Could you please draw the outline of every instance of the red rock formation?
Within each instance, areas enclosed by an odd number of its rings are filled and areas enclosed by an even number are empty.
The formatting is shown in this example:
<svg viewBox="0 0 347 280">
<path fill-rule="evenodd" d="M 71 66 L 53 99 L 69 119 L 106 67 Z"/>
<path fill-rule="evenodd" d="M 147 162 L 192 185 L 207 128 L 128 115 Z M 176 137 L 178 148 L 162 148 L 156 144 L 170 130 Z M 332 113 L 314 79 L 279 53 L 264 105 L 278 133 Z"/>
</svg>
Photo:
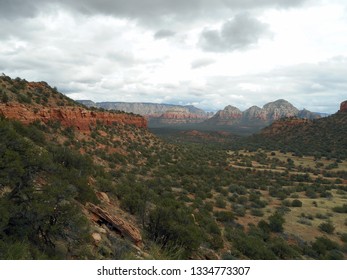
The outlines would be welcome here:
<svg viewBox="0 0 347 280">
<path fill-rule="evenodd" d="M 237 108 L 233 106 L 229 105 L 224 108 L 224 109 L 219 111 L 211 118 L 206 121 L 207 124 L 218 125 L 232 125 L 236 123 L 239 123 L 242 117 L 242 112 Z"/>
<path fill-rule="evenodd" d="M 161 123 L 162 124 L 177 124 L 196 123 L 200 123 L 207 119 L 207 115 L 198 114 L 190 113 L 188 109 L 184 108 L 177 108 L 174 110 L 169 110 L 157 118 L 157 122 Z"/>
<path fill-rule="evenodd" d="M 99 207 L 91 203 L 87 203 L 86 207 L 91 213 L 95 215 L 97 220 L 108 223 L 110 225 L 116 230 L 120 232 L 120 234 L 126 238 L 130 239 L 136 246 L 142 246 L 142 237 L 140 231 L 134 226 L 119 217 L 112 215 L 111 215 L 106 211 Z"/>
<path fill-rule="evenodd" d="M 339 112 L 347 112 L 347 101 L 345 101 L 341 103 Z"/>
<path fill-rule="evenodd" d="M 80 107 L 75 107 L 71 106 L 67 107 L 55 107 L 33 106 L 16 103 L 8 103 L 6 104 L 0 103 L 0 114 L 8 118 L 20 121 L 26 124 L 32 123 L 37 120 L 47 123 L 49 121 L 60 121 L 63 126 L 72 126 L 83 132 L 90 132 L 90 127 L 95 125 L 97 121 L 107 125 L 110 125 L 114 123 L 134 125 L 138 127 L 147 127 L 147 122 L 143 117 L 139 116 L 122 113 L 101 112 L 88 110 Z"/>
<path fill-rule="evenodd" d="M 261 133 L 264 134 L 276 134 L 281 132 L 286 129 L 291 127 L 300 126 L 304 124 L 308 124 L 313 122 L 312 121 L 307 119 L 291 118 L 287 118 L 289 119 L 280 120 L 273 122 L 270 126 L 263 129 Z"/>
</svg>

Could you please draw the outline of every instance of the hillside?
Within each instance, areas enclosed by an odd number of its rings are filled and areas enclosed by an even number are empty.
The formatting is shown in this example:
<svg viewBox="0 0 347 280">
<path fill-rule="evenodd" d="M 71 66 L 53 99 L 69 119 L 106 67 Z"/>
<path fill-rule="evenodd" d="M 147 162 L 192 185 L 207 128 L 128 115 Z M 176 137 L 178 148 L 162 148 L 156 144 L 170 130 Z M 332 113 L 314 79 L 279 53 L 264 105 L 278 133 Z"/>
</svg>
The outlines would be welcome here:
<svg viewBox="0 0 347 280">
<path fill-rule="evenodd" d="M 223 141 L 218 145 L 209 145 L 209 138 L 220 138 L 218 134 L 184 133 L 189 140 L 196 135 L 208 140 L 202 143 L 189 143 L 169 144 L 149 132 L 142 117 L 122 112 L 105 112 L 98 109 L 90 110 L 77 104 L 43 82 L 44 91 L 36 94 L 36 84 L 18 78 L 14 79 L 4 76 L 0 78 L 1 108 L 20 108 L 14 115 L 11 110 L 3 109 L 0 127 L 0 259 L 284 259 L 346 259 L 346 234 L 345 210 L 347 187 L 346 162 L 335 163 L 328 160 L 315 168 L 311 158 L 303 168 L 293 155 L 267 154 L 261 152 L 229 151 L 230 141 Z M 89 119 L 88 130 L 77 125 L 84 116 L 96 116 Z M 64 109 L 83 111 L 83 115 L 64 115 Z M 58 111 L 63 114 L 49 114 L 42 117 L 41 110 Z M 228 138 L 228 134 L 222 133 L 223 138 Z M 305 216 L 300 213 L 301 208 Z"/>
<path fill-rule="evenodd" d="M 13 80 L 3 75 L 0 80 L 1 86 L 0 98 L 2 102 L 0 104 L 0 114 L 12 119 L 20 121 L 27 124 L 37 121 L 42 121 L 45 123 L 55 121 L 59 121 L 65 126 L 70 126 L 75 127 L 79 130 L 84 131 L 89 131 L 91 126 L 95 125 L 97 121 L 106 124 L 112 124 L 113 122 L 134 125 L 141 127 L 147 127 L 147 121 L 140 116 L 121 113 L 114 114 L 109 112 L 96 111 L 88 110 L 72 100 L 58 93 L 56 89 L 52 88 L 45 82 L 28 82 L 18 78 Z"/>
<path fill-rule="evenodd" d="M 271 125 L 265 128 L 259 133 L 245 140 L 249 147 L 260 147 L 275 150 L 281 149 L 289 152 L 293 152 L 299 155 L 307 155 L 326 156 L 343 159 L 347 158 L 347 114 L 344 101 L 341 105 L 341 109 L 337 113 L 327 117 L 314 120 L 312 120 L 293 118 L 278 120 Z"/>
</svg>

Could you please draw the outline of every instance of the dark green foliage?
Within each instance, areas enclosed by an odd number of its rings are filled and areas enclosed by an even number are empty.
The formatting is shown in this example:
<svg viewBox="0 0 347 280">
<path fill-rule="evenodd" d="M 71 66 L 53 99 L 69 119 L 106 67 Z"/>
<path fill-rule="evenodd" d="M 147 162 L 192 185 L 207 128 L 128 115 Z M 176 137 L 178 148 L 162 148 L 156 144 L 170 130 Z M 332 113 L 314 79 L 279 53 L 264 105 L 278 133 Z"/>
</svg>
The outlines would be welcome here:
<svg viewBox="0 0 347 280">
<path fill-rule="evenodd" d="M 214 215 L 216 217 L 217 221 L 229 224 L 229 223 L 233 223 L 235 219 L 234 215 L 230 212 L 222 211 L 218 211 L 220 212 L 215 212 Z"/>
<path fill-rule="evenodd" d="M 278 122 L 277 127 L 271 126 L 264 129 L 261 133 L 257 134 L 238 142 L 234 143 L 235 148 L 251 148 L 255 149 L 260 148 L 267 149 L 268 151 L 281 150 L 284 152 L 293 152 L 298 155 L 313 155 L 318 159 L 324 156 L 329 156 L 330 158 L 343 159 L 347 158 L 346 140 L 347 122 L 347 113 L 336 113 L 336 114 L 323 118 L 307 122 L 302 122 L 295 125 L 286 125 L 288 118 Z M 282 123 L 282 127 L 278 125 Z"/>
<path fill-rule="evenodd" d="M 9 102 L 9 98 L 7 94 L 5 94 L 7 93 L 3 91 L 2 93 L 1 91 L 0 98 L 2 103 L 8 103 Z"/>
<path fill-rule="evenodd" d="M 330 234 L 332 234 L 334 232 L 335 228 L 333 224 L 329 221 L 327 222 L 322 223 L 319 225 L 319 229 L 323 232 Z"/>
<path fill-rule="evenodd" d="M 343 235 L 342 233 L 340 237 L 341 241 L 343 241 L 345 243 L 347 243 L 347 233 L 343 233 Z"/>
<path fill-rule="evenodd" d="M 340 249 L 339 245 L 335 242 L 331 240 L 326 237 L 318 237 L 312 244 L 312 248 L 313 252 L 311 252 L 311 256 L 318 259 L 343 259 L 343 255 L 340 251 Z"/>
<path fill-rule="evenodd" d="M 182 205 L 177 208 L 178 205 L 164 205 L 166 207 L 160 206 L 150 212 L 149 217 L 149 221 L 147 227 L 147 231 L 150 238 L 164 247 L 179 247 L 184 249 L 184 254 L 187 256 L 199 247 L 202 241 L 202 235 L 201 231 L 195 223 L 189 211 Z"/>
<path fill-rule="evenodd" d="M 294 207 L 302 207 L 302 202 L 300 200 L 296 199 L 295 199 L 291 202 L 291 206 Z"/>
<path fill-rule="evenodd" d="M 31 96 L 29 96 L 22 94 L 18 94 L 17 97 L 17 99 L 19 103 L 30 104 L 32 101 L 30 97 Z"/>
<path fill-rule="evenodd" d="M 333 211 L 339 213 L 347 213 L 347 204 L 343 204 L 342 206 L 338 206 L 333 208 Z"/>
<path fill-rule="evenodd" d="M 28 129 L 23 127 L 19 124 L 1 120 L 0 125 L 0 179 L 0 190 L 5 192 L 0 198 L 0 234 L 2 242 L 0 244 L 0 258 L 7 259 L 56 258 L 55 247 L 59 240 L 65 240 L 71 252 L 76 248 L 88 240 L 88 226 L 80 212 L 74 199 L 79 194 L 76 194 L 76 187 L 62 178 L 57 178 L 49 174 L 54 170 L 63 170 L 63 166 L 58 165 L 48 151 L 36 145 L 33 141 L 26 137 L 31 135 Z M 44 143 L 43 139 L 34 134 L 30 137 L 40 144 Z M 44 178 L 44 184 L 39 185 L 35 182 L 38 177 Z M 68 256 L 59 256 L 63 259 Z"/>
<path fill-rule="evenodd" d="M 280 214 L 277 212 L 275 213 L 269 217 L 269 227 L 271 231 L 276 232 L 282 232 L 283 230 L 283 225 L 285 221 L 284 216 Z"/>
</svg>

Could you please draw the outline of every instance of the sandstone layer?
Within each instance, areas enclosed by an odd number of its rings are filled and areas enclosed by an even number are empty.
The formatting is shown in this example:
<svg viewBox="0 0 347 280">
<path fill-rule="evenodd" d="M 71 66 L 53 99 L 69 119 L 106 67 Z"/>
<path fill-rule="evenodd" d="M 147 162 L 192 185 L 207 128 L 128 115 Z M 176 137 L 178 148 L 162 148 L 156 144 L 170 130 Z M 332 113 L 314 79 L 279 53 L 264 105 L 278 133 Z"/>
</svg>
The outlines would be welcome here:
<svg viewBox="0 0 347 280">
<path fill-rule="evenodd" d="M 23 123 L 28 124 L 38 120 L 46 123 L 50 121 L 59 121 L 64 126 L 70 126 L 75 127 L 82 132 L 88 132 L 92 126 L 96 126 L 97 121 L 107 125 L 115 123 L 127 125 L 134 125 L 141 128 L 147 127 L 147 122 L 143 117 L 139 116 L 122 113 L 117 113 L 93 111 L 78 107 L 70 106 L 72 107 L 55 107 L 33 106 L 16 103 L 0 103 L 0 114 L 7 118 L 17 120 Z"/>
</svg>

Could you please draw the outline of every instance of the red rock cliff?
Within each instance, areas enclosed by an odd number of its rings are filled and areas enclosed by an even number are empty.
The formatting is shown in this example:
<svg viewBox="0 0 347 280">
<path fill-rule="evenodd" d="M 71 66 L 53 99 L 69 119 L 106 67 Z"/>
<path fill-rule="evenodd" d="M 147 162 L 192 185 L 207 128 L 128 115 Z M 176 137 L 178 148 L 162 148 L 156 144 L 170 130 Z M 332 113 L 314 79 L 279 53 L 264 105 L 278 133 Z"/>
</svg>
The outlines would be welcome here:
<svg viewBox="0 0 347 280">
<path fill-rule="evenodd" d="M 345 101 L 341 103 L 339 112 L 347 112 L 347 101 Z"/>
<path fill-rule="evenodd" d="M 97 120 L 106 125 L 110 125 L 114 123 L 123 124 L 134 125 L 141 128 L 147 127 L 147 122 L 142 116 L 132 115 L 122 113 L 100 112 L 88 110 L 80 107 L 56 107 L 30 106 L 17 103 L 10 103 L 6 104 L 0 103 L 0 114 L 8 118 L 20 121 L 26 124 L 32 123 L 34 121 L 39 120 L 44 122 L 53 121 L 60 121 L 63 126 L 72 126 L 83 132 L 87 132 L 90 131 L 90 126 L 96 125 Z"/>
</svg>

